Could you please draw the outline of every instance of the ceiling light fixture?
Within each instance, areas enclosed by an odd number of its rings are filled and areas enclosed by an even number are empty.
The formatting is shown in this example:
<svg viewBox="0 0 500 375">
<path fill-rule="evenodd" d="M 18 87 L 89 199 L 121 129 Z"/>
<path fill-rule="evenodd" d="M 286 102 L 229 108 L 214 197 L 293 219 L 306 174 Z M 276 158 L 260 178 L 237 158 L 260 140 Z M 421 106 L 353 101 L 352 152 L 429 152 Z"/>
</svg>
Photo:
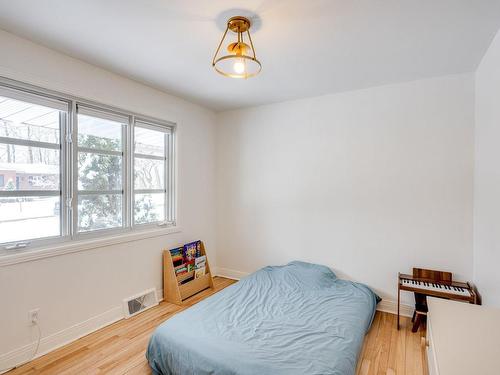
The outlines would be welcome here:
<svg viewBox="0 0 500 375">
<path fill-rule="evenodd" d="M 213 59 L 212 64 L 217 72 L 227 77 L 236 78 L 249 78 L 257 75 L 261 70 L 261 64 L 257 58 L 249 30 L 251 26 L 251 22 L 248 18 L 241 16 L 235 16 L 228 20 L 226 29 L 220 42 Z M 227 47 L 228 55 L 217 57 L 224 41 L 229 30 L 237 34 L 237 41 L 230 43 Z M 245 32 L 250 45 L 244 42 L 244 37 Z"/>
</svg>

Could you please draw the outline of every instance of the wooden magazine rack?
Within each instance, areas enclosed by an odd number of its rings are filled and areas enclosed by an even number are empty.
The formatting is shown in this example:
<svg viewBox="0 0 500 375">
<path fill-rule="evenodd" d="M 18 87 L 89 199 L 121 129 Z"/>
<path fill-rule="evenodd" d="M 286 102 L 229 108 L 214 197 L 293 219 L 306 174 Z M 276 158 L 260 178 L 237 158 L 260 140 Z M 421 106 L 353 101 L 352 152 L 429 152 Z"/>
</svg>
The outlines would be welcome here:
<svg viewBox="0 0 500 375">
<path fill-rule="evenodd" d="M 185 283 L 180 283 L 185 280 L 194 277 L 194 271 L 188 272 L 180 275 L 176 275 L 170 250 L 165 250 L 163 254 L 163 262 L 164 296 L 164 300 L 179 305 L 181 305 L 184 300 L 193 295 L 205 289 L 214 287 L 209 265 L 208 256 L 206 257 L 205 274 L 199 278 L 195 278 Z M 204 244 L 201 241 L 201 256 L 206 255 Z"/>
</svg>

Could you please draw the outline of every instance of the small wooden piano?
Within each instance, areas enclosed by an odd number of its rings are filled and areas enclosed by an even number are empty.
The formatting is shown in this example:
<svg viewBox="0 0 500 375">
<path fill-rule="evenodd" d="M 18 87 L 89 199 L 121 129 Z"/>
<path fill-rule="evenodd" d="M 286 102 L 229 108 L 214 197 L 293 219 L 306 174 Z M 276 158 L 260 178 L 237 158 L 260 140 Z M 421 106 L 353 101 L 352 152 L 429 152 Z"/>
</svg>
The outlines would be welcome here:
<svg viewBox="0 0 500 375">
<path fill-rule="evenodd" d="M 413 268 L 413 274 L 411 275 L 398 273 L 398 300 L 397 325 L 398 331 L 400 326 L 400 295 L 402 290 L 415 293 L 416 300 L 421 296 L 430 296 L 438 297 L 447 299 L 468 302 L 472 304 L 477 304 L 477 296 L 474 290 L 468 282 L 461 282 L 453 281 L 451 272 L 440 271 L 417 268 Z"/>
</svg>

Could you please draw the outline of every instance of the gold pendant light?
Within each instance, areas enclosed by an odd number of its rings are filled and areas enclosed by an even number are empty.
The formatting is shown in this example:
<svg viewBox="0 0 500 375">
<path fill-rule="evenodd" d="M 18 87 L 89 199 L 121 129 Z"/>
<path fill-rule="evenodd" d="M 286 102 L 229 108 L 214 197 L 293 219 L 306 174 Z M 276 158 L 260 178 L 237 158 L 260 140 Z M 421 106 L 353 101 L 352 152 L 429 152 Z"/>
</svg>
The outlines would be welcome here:
<svg viewBox="0 0 500 375">
<path fill-rule="evenodd" d="M 220 42 L 213 59 L 212 64 L 217 72 L 227 77 L 236 78 L 249 78 L 257 75 L 261 70 L 261 64 L 257 58 L 250 34 L 249 30 L 251 26 L 251 22 L 248 18 L 241 16 L 235 16 L 228 20 L 226 29 Z M 219 52 L 229 30 L 237 34 L 237 40 L 227 46 L 228 55 L 218 57 Z M 244 38 L 245 32 L 250 45 L 244 42 Z"/>
</svg>

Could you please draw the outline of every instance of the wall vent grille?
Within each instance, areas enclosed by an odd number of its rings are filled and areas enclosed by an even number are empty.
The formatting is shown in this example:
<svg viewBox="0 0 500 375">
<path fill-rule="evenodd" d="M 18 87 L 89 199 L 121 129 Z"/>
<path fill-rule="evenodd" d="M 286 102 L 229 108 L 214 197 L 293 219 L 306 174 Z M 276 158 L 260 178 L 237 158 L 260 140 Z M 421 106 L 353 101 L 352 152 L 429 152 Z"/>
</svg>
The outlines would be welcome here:
<svg viewBox="0 0 500 375">
<path fill-rule="evenodd" d="M 124 312 L 125 318 L 128 318 L 157 305 L 158 305 L 158 300 L 156 290 L 155 288 L 151 288 L 140 293 L 136 295 L 126 298 L 123 302 Z"/>
</svg>

